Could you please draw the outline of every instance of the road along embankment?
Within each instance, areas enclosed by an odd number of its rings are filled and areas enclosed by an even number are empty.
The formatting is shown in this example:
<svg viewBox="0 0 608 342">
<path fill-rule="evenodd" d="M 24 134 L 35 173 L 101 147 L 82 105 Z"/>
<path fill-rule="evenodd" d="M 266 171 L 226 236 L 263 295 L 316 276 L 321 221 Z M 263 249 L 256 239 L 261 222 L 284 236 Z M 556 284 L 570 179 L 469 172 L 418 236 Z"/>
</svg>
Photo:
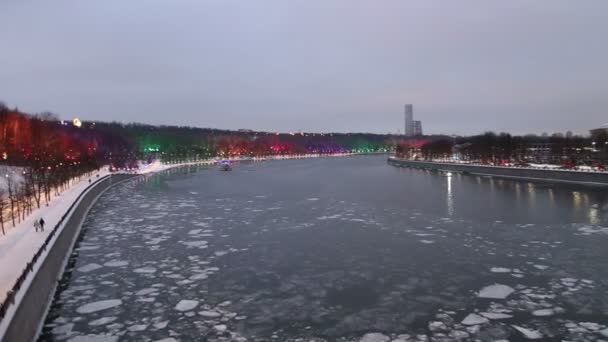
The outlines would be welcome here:
<svg viewBox="0 0 608 342">
<path fill-rule="evenodd" d="M 516 179 L 535 181 L 540 181 L 581 184 L 597 186 L 608 186 L 608 172 L 593 172 L 562 170 L 556 170 L 525 168 L 507 167 L 478 165 L 424 161 L 407 160 L 395 158 L 389 158 L 388 163 L 395 166 L 433 170 L 454 172 L 477 175 Z"/>
<path fill-rule="evenodd" d="M 40 258 L 35 261 L 31 267 L 31 271 L 21 287 L 15 295 L 11 311 L 0 323 L 0 341 L 4 342 L 13 341 L 34 341 L 37 337 L 58 283 L 61 278 L 67 262 L 81 230 L 82 224 L 92 206 L 103 193 L 114 185 L 137 176 L 129 174 L 116 174 L 102 179 L 82 193 L 70 208 L 61 223 L 62 227 L 55 227 L 58 231 L 44 248 Z"/>
</svg>

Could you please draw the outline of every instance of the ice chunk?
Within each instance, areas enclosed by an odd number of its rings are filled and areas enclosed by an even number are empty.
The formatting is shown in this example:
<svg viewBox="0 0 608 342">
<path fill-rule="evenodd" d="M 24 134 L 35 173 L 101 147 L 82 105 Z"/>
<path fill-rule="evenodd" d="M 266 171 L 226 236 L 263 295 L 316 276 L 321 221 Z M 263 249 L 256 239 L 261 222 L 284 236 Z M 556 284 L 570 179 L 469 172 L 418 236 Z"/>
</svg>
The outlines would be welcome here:
<svg viewBox="0 0 608 342">
<path fill-rule="evenodd" d="M 136 292 L 137 297 L 138 296 L 142 296 L 147 295 L 154 292 L 159 291 L 155 288 L 146 288 Z"/>
<path fill-rule="evenodd" d="M 76 312 L 83 314 L 91 313 L 108 309 L 121 305 L 122 301 L 119 299 L 112 299 L 110 300 L 104 300 L 86 304 L 77 308 Z"/>
<path fill-rule="evenodd" d="M 223 324 L 219 324 L 221 325 L 215 325 L 214 328 L 216 331 L 221 332 L 225 332 L 227 330 L 227 326 Z"/>
<path fill-rule="evenodd" d="M 81 335 L 79 336 L 75 336 L 69 339 L 68 342 L 117 342 L 119 338 L 115 336 L 105 335 Z"/>
<path fill-rule="evenodd" d="M 536 310 L 531 313 L 535 316 L 551 316 L 555 314 L 555 313 L 553 309 L 538 309 L 540 310 Z"/>
<path fill-rule="evenodd" d="M 121 267 L 129 265 L 129 263 L 128 261 L 116 260 L 112 260 L 110 261 L 105 263 L 104 266 L 111 267 Z"/>
<path fill-rule="evenodd" d="M 204 310 L 206 311 L 200 311 L 198 314 L 204 317 L 211 318 L 216 318 L 221 317 L 221 314 L 218 312 L 214 311 L 210 311 Z"/>
<path fill-rule="evenodd" d="M 133 272 L 138 273 L 152 273 L 156 272 L 156 268 L 148 266 L 149 267 L 138 268 L 133 270 Z"/>
<path fill-rule="evenodd" d="M 477 314 L 473 313 L 472 313 L 467 316 L 464 319 L 461 323 L 465 325 L 471 326 L 472 325 L 478 325 L 488 323 L 489 321 L 488 319 Z"/>
<path fill-rule="evenodd" d="M 482 298 L 497 299 L 505 299 L 516 290 L 506 285 L 498 284 L 493 285 L 487 286 L 481 289 L 478 294 L 478 297 Z"/>
<path fill-rule="evenodd" d="M 506 319 L 511 318 L 514 316 L 503 313 L 485 312 L 483 313 L 481 313 L 481 315 L 489 319 L 493 320 Z"/>
<path fill-rule="evenodd" d="M 529 329 L 514 325 L 511 326 L 518 331 L 527 338 L 530 339 L 539 339 L 543 338 L 543 335 L 539 332 L 538 331 Z"/>
<path fill-rule="evenodd" d="M 386 342 L 391 341 L 389 337 L 383 334 L 379 333 L 369 333 L 365 335 L 358 341 L 361 342 Z"/>
<path fill-rule="evenodd" d="M 581 322 L 578 324 L 586 329 L 593 331 L 596 331 L 600 329 L 601 327 L 601 325 L 597 323 L 591 322 Z"/>
<path fill-rule="evenodd" d="M 174 338 L 166 338 L 162 339 L 153 341 L 154 342 L 179 342 Z"/>
<path fill-rule="evenodd" d="M 182 300 L 176 305 L 175 309 L 179 311 L 188 311 L 194 309 L 199 303 L 199 301 L 193 300 Z"/>
<path fill-rule="evenodd" d="M 138 332 L 143 331 L 147 329 L 148 325 L 144 324 L 139 324 L 141 325 L 133 325 L 128 328 L 129 331 L 134 332 Z"/>
<path fill-rule="evenodd" d="M 159 329 L 159 330 L 162 329 L 166 328 L 169 322 L 167 319 L 166 321 L 164 321 L 153 324 L 154 328 Z"/>
<path fill-rule="evenodd" d="M 608 328 L 605 329 L 598 332 L 600 333 L 600 334 L 605 337 L 608 337 Z"/>
<path fill-rule="evenodd" d="M 203 248 L 207 248 L 207 246 L 208 242 L 203 240 L 200 240 L 196 241 L 188 241 L 180 242 L 185 245 L 189 248 L 196 248 L 194 247 Z"/>
<path fill-rule="evenodd" d="M 111 316 L 109 317 L 103 317 L 89 322 L 88 324 L 92 326 L 98 326 L 107 324 L 112 322 L 116 320 L 119 317 Z"/>
<path fill-rule="evenodd" d="M 100 265 L 95 263 L 91 263 L 77 269 L 78 271 L 83 272 L 88 272 L 96 270 L 103 267 Z"/>
<path fill-rule="evenodd" d="M 189 278 L 191 280 L 203 280 L 208 278 L 208 274 L 204 273 L 199 273 L 194 275 Z"/>
<path fill-rule="evenodd" d="M 491 270 L 491 272 L 496 273 L 510 273 L 511 271 L 511 269 L 502 267 L 492 267 Z"/>
<path fill-rule="evenodd" d="M 52 329 L 52 333 L 56 335 L 66 334 L 70 334 L 71 333 L 74 326 L 74 323 L 70 323 L 58 326 L 57 326 Z"/>
</svg>

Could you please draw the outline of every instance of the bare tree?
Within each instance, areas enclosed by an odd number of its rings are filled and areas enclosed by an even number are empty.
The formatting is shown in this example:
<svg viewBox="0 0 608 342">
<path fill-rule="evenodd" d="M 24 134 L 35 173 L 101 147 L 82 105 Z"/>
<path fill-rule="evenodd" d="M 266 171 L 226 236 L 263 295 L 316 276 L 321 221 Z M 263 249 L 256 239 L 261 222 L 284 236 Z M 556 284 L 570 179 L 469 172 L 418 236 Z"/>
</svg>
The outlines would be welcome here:
<svg viewBox="0 0 608 342">
<path fill-rule="evenodd" d="M 16 201 L 15 186 L 11 176 L 7 174 L 7 182 L 8 196 L 10 204 L 11 210 L 11 216 L 13 227 L 15 227 L 15 207 Z"/>
<path fill-rule="evenodd" d="M 0 188 L 0 224 L 3 236 L 4 234 L 5 236 L 4 217 L 4 212 L 6 207 L 7 201 L 6 203 L 5 197 L 6 193 L 5 193 L 4 189 Z"/>
</svg>

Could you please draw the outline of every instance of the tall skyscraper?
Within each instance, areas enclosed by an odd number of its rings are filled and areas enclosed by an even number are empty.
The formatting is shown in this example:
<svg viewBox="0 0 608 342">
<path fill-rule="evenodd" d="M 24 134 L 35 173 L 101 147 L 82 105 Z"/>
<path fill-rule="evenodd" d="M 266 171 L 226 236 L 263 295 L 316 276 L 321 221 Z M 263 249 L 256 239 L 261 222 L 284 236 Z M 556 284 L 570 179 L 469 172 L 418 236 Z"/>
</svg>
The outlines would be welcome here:
<svg viewBox="0 0 608 342">
<path fill-rule="evenodd" d="M 413 109 L 413 105 L 411 104 L 406 104 L 405 107 L 405 128 L 404 132 L 406 136 L 413 136 L 414 134 L 414 130 Z"/>
<path fill-rule="evenodd" d="M 418 121 L 416 119 L 413 123 L 414 128 L 413 131 L 413 135 L 415 136 L 419 136 L 423 135 L 422 125 L 421 121 Z"/>
</svg>

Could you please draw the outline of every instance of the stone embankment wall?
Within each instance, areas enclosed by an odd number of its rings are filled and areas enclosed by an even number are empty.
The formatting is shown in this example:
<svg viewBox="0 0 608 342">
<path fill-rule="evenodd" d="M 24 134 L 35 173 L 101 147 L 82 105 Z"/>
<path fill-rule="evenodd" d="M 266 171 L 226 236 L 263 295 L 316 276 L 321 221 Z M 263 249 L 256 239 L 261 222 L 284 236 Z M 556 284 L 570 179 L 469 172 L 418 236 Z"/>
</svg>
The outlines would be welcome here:
<svg viewBox="0 0 608 342">
<path fill-rule="evenodd" d="M 476 165 L 452 163 L 445 163 L 425 161 L 416 161 L 393 158 L 389 158 L 388 163 L 396 166 L 425 169 L 473 174 L 478 175 L 539 181 L 574 183 L 592 185 L 608 185 L 608 172 L 593 172 L 562 170 L 535 169 L 529 168 L 505 167 Z"/>
</svg>

